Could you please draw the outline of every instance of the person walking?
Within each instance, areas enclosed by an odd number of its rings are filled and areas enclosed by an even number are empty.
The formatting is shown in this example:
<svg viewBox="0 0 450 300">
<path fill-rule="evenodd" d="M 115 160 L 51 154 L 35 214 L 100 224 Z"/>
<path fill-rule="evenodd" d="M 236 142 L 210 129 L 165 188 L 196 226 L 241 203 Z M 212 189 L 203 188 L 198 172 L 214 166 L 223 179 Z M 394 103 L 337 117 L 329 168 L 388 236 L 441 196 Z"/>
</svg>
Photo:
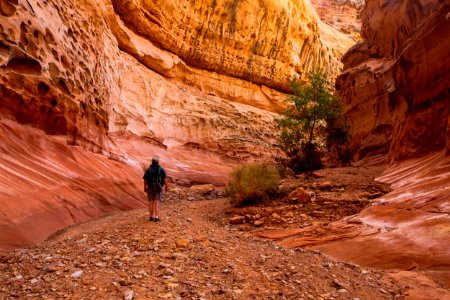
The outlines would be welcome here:
<svg viewBox="0 0 450 300">
<path fill-rule="evenodd" d="M 167 193 L 168 189 L 167 178 L 165 170 L 159 165 L 159 156 L 152 157 L 152 163 L 146 171 L 143 177 L 144 181 L 144 190 L 147 194 L 147 198 L 149 202 L 149 207 L 150 221 L 160 222 L 159 210 L 160 202 L 163 199 L 164 189 Z"/>
</svg>

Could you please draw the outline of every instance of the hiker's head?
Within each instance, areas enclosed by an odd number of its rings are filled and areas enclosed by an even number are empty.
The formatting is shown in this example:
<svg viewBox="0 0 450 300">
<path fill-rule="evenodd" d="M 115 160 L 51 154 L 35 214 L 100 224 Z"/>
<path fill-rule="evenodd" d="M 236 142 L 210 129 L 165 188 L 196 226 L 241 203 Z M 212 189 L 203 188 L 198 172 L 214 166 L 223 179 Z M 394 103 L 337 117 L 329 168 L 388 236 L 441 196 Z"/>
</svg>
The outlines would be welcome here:
<svg viewBox="0 0 450 300">
<path fill-rule="evenodd" d="M 155 165 L 159 163 L 159 157 L 158 156 L 154 156 L 152 159 L 152 164 Z"/>
</svg>

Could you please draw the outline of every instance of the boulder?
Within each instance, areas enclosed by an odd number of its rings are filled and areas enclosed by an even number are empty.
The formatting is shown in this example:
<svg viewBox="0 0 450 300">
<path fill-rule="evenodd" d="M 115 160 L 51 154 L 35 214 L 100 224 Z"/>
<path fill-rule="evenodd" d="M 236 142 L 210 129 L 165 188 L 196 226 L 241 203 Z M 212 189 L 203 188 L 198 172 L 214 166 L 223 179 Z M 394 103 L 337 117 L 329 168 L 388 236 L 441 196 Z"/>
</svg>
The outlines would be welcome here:
<svg viewBox="0 0 450 300">
<path fill-rule="evenodd" d="M 244 223 L 245 219 L 245 217 L 243 216 L 235 216 L 233 217 L 229 220 L 230 225 L 231 224 L 236 225 Z"/>
<path fill-rule="evenodd" d="M 308 191 L 301 187 L 298 188 L 289 194 L 289 198 L 290 200 L 294 200 L 298 203 L 306 203 L 311 202 L 311 197 Z"/>
<path fill-rule="evenodd" d="M 201 195 L 205 195 L 209 194 L 213 192 L 215 188 L 214 185 L 210 184 L 206 184 L 202 185 L 195 185 L 190 187 L 190 191 L 191 190 Z"/>
</svg>

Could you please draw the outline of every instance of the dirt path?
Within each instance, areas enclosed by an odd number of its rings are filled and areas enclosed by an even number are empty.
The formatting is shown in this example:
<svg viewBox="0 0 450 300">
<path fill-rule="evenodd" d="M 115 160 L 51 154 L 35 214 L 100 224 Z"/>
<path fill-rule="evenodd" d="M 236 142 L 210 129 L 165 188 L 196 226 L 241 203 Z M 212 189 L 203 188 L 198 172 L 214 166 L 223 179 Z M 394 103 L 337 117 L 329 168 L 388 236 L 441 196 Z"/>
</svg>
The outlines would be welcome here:
<svg viewBox="0 0 450 300">
<path fill-rule="evenodd" d="M 143 209 L 119 213 L 68 228 L 54 235 L 51 240 L 35 247 L 15 251 L 1 258 L 0 269 L 0 298 L 32 298 L 55 299 L 63 298 L 80 299 L 280 299 L 403 299 L 403 288 L 385 279 L 384 273 L 330 260 L 318 252 L 300 249 L 293 250 L 280 247 L 273 242 L 250 236 L 238 226 L 223 225 L 223 212 L 229 207 L 226 199 L 203 201 L 186 201 L 181 194 L 172 193 L 163 208 L 162 223 L 148 222 L 148 213 Z"/>
</svg>

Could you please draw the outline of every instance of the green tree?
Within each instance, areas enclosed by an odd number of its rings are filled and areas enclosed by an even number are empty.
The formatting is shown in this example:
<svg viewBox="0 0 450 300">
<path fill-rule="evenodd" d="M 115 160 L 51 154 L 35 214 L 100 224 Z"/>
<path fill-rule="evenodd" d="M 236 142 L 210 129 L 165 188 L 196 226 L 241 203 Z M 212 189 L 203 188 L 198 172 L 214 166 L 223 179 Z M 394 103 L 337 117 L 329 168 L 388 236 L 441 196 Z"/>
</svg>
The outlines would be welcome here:
<svg viewBox="0 0 450 300">
<path fill-rule="evenodd" d="M 286 99 L 288 106 L 280 118 L 275 121 L 281 130 L 280 137 L 280 145 L 282 149 L 286 154 L 288 158 L 287 165 L 295 171 L 318 169 L 322 167 L 321 158 L 316 141 L 318 135 L 327 135 L 327 123 L 335 124 L 340 123 L 342 110 L 339 102 L 336 97 L 332 94 L 332 89 L 326 74 L 323 70 L 317 69 L 308 73 L 306 83 L 300 84 L 295 78 L 292 82 L 292 86 L 293 94 L 288 96 Z M 327 136 L 327 140 L 333 141 Z"/>
</svg>

